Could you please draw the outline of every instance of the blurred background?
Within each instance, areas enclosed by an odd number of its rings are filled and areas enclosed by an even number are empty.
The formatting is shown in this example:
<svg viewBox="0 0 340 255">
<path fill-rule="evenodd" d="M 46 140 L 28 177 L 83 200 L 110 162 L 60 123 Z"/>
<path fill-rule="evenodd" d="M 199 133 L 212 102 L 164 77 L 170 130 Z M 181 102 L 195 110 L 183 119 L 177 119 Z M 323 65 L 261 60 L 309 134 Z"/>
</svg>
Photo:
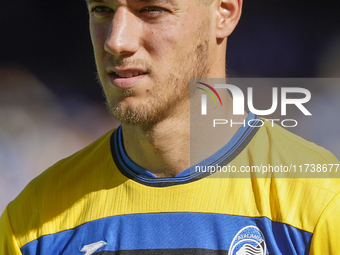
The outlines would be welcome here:
<svg viewBox="0 0 340 255">
<path fill-rule="evenodd" d="M 84 1 L 65 1 L 19 0 L 15 1 L 1 1 L 0 30 L 0 214 L 11 200 L 15 198 L 29 181 L 55 162 L 77 151 L 119 124 L 106 111 L 101 89 L 95 80 L 95 68 L 88 28 L 87 8 Z M 243 14 L 240 23 L 228 40 L 227 67 L 229 77 L 308 77 L 313 78 L 340 77 L 340 1 L 334 0 L 318 1 L 308 0 L 244 0 Z M 315 125 L 315 118 L 305 121 L 291 131 L 330 150 L 340 159 L 339 118 L 340 102 L 340 86 L 329 86 L 311 85 L 312 99 L 308 108 L 322 125 Z"/>
</svg>

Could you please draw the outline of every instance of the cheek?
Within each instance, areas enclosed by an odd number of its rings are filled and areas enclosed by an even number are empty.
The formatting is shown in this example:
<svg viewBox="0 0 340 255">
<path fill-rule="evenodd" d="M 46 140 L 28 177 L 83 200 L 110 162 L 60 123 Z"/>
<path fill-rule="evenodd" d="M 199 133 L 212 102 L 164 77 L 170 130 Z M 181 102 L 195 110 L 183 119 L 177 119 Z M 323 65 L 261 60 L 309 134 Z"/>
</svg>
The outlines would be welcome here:
<svg viewBox="0 0 340 255">
<path fill-rule="evenodd" d="M 180 47 L 178 47 L 178 42 L 180 41 L 177 37 L 176 33 L 174 33 L 172 28 L 165 30 L 157 29 L 151 29 L 145 33 L 144 32 L 145 37 L 144 44 L 141 48 L 150 58 L 154 67 L 157 71 L 157 75 L 163 76 L 170 70 L 174 64 L 174 59 L 175 61 L 177 55 L 180 54 Z"/>
<path fill-rule="evenodd" d="M 181 34 L 181 19 L 176 17 L 170 17 L 157 23 L 152 23 L 142 22 L 141 26 L 142 28 L 142 36 L 143 34 L 142 40 L 143 44 L 141 48 L 145 48 L 146 51 L 152 54 L 155 54 L 156 57 L 164 58 L 170 54 L 172 49 L 176 48 L 176 46 L 179 41 L 183 41 L 183 38 Z"/>
<path fill-rule="evenodd" d="M 153 56 L 156 61 L 162 61 L 162 66 L 163 66 L 170 62 L 175 60 L 179 55 L 183 55 L 195 42 L 197 38 L 197 24 L 188 17 L 180 17 L 175 19 L 169 19 L 165 21 L 158 25 L 146 25 L 143 27 L 144 45 L 143 45 L 146 51 L 155 56 Z"/>
</svg>

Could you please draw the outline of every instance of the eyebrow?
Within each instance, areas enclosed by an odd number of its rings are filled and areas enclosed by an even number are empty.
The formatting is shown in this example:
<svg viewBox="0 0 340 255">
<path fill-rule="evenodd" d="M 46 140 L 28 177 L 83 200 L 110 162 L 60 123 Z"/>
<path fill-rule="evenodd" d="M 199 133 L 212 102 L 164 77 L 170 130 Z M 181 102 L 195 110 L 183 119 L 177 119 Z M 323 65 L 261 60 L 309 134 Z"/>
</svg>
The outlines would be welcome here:
<svg viewBox="0 0 340 255">
<path fill-rule="evenodd" d="M 135 3 L 155 3 L 164 2 L 168 4 L 175 5 L 176 5 L 174 0 L 127 0 Z M 104 3 L 108 4 L 109 1 L 107 0 L 85 0 L 86 4 L 89 5 L 93 3 L 93 2 L 100 3 Z"/>
<path fill-rule="evenodd" d="M 130 0 L 137 3 L 154 3 L 163 2 L 171 4 L 175 4 L 176 3 L 172 0 Z"/>
<path fill-rule="evenodd" d="M 103 3 L 107 3 L 107 1 L 105 0 L 85 0 L 86 4 L 89 5 L 93 3 L 94 2 Z"/>
</svg>

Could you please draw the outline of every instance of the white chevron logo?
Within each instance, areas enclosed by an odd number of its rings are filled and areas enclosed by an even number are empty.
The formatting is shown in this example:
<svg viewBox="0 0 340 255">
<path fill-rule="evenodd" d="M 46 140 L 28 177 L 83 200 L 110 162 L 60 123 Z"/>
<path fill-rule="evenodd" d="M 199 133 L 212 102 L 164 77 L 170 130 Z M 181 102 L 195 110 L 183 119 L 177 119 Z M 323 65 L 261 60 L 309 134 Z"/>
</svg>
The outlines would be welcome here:
<svg viewBox="0 0 340 255">
<path fill-rule="evenodd" d="M 92 244 L 86 245 L 79 251 L 81 252 L 85 252 L 85 255 L 90 255 L 92 254 L 102 247 L 107 245 L 107 243 L 103 241 L 100 241 Z"/>
</svg>

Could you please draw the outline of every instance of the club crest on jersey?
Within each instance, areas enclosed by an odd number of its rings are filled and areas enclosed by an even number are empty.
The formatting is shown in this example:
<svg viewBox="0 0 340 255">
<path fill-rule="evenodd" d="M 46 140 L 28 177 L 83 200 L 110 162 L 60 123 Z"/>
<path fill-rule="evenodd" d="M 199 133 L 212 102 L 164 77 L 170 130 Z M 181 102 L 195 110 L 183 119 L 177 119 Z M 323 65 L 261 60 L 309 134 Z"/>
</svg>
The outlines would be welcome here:
<svg viewBox="0 0 340 255">
<path fill-rule="evenodd" d="M 264 236 L 260 229 L 255 226 L 248 226 L 243 228 L 237 233 L 233 239 L 229 249 L 228 255 L 265 255 L 266 253 L 266 245 Z"/>
</svg>

